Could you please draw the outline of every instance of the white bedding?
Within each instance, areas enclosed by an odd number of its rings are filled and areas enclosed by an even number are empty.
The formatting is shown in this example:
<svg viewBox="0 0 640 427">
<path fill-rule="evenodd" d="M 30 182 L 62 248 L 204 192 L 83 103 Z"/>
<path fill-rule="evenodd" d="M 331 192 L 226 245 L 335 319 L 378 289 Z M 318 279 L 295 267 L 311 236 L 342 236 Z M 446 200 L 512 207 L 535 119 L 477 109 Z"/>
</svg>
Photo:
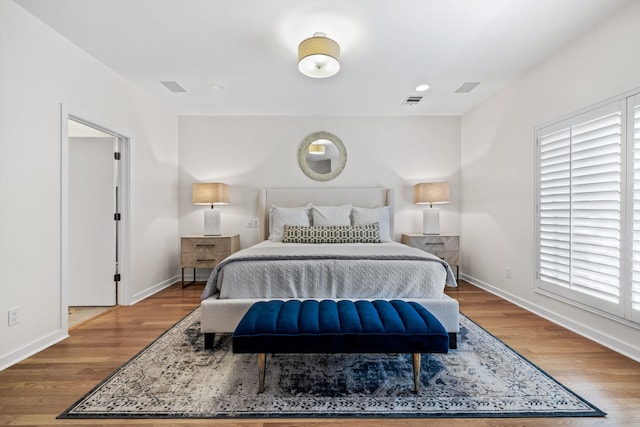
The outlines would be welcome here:
<svg viewBox="0 0 640 427">
<path fill-rule="evenodd" d="M 450 268 L 443 260 L 418 249 L 394 242 L 371 244 L 356 243 L 330 244 L 301 244 L 266 241 L 234 253 L 213 270 L 202 296 L 203 300 L 218 293 L 220 299 L 261 298 L 441 298 L 445 285 L 458 286 Z"/>
</svg>

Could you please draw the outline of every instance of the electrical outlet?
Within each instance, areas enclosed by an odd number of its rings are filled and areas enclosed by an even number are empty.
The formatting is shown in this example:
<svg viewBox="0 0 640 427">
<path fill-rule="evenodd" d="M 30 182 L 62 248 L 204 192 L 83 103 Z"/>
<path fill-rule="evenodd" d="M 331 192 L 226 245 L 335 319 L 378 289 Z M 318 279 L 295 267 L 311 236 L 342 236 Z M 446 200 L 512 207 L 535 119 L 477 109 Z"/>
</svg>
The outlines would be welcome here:
<svg viewBox="0 0 640 427">
<path fill-rule="evenodd" d="M 248 219 L 247 223 L 246 224 L 246 228 L 252 228 L 252 219 Z"/>
<path fill-rule="evenodd" d="M 252 228 L 259 228 L 259 220 L 257 218 L 253 218 L 252 221 Z"/>
<path fill-rule="evenodd" d="M 506 278 L 511 279 L 511 267 L 506 267 L 505 270 L 505 276 Z"/>
<path fill-rule="evenodd" d="M 19 323 L 20 323 L 21 319 L 21 307 L 15 307 L 8 310 L 8 326 L 13 326 Z"/>
</svg>

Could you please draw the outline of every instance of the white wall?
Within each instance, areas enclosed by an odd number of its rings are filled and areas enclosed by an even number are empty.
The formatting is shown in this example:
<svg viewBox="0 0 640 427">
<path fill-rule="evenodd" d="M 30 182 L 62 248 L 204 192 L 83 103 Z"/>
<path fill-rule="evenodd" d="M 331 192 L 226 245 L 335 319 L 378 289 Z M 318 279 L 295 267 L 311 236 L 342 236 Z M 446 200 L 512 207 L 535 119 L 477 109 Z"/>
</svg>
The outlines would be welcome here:
<svg viewBox="0 0 640 427">
<path fill-rule="evenodd" d="M 640 330 L 604 318 L 535 293 L 534 242 L 534 127 L 633 89 L 640 87 L 640 56 L 636 53 L 640 36 L 640 2 L 631 2 L 626 7 L 534 69 L 501 93 L 462 118 L 462 228 L 461 241 L 463 272 L 468 279 L 564 325 L 589 336 L 640 361 Z M 505 278 L 505 267 L 512 267 L 512 279 Z"/>
<path fill-rule="evenodd" d="M 61 104 L 74 113 L 131 137 L 131 276 L 126 278 L 128 299 L 135 300 L 172 281 L 178 268 L 178 182 L 177 117 L 173 112 L 147 97 L 138 89 L 56 33 L 11 1 L 1 0 L 0 5 L 0 181 L 0 198 L 3 206 L 0 210 L 0 272 L 0 369 L 64 337 L 63 322 L 66 313 L 61 312 L 61 201 Z M 12 327 L 7 327 L 8 308 L 21 306 L 22 322 Z"/>
<path fill-rule="evenodd" d="M 202 234 L 204 207 L 191 204 L 191 186 L 193 182 L 221 181 L 230 185 L 231 205 L 221 207 L 223 233 L 240 233 L 242 248 L 259 241 L 258 230 L 245 228 L 247 220 L 258 216 L 258 190 L 267 187 L 387 187 L 394 189 L 396 210 L 395 225 L 396 241 L 402 232 L 419 232 L 422 228 L 422 212 L 413 202 L 413 184 L 424 181 L 445 180 L 450 181 L 452 202 L 441 206 L 441 228 L 447 232 L 458 233 L 460 229 L 459 207 L 460 203 L 460 130 L 458 117 L 421 117 L 403 118 L 381 117 L 221 117 L 189 116 L 179 118 L 180 152 L 180 234 Z M 317 131 L 327 131 L 339 137 L 345 145 L 348 157 L 345 170 L 336 179 L 325 182 L 316 182 L 305 176 L 298 166 L 297 157 L 298 146 L 307 135 Z"/>
</svg>

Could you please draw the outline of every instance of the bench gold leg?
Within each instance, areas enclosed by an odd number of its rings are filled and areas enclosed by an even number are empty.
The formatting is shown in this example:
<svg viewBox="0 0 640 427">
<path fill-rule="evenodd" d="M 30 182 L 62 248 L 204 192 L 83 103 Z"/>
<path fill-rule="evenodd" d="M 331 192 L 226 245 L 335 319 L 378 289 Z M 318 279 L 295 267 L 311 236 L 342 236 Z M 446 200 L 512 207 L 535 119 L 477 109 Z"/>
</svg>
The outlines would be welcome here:
<svg viewBox="0 0 640 427">
<path fill-rule="evenodd" d="M 259 379 L 259 388 L 258 392 L 260 393 L 264 392 L 265 369 L 266 363 L 266 353 L 259 353 L 258 356 Z"/>
<path fill-rule="evenodd" d="M 420 374 L 421 354 L 419 353 L 413 353 L 413 366 L 414 386 L 414 390 L 416 394 L 419 393 L 420 387 Z"/>
</svg>

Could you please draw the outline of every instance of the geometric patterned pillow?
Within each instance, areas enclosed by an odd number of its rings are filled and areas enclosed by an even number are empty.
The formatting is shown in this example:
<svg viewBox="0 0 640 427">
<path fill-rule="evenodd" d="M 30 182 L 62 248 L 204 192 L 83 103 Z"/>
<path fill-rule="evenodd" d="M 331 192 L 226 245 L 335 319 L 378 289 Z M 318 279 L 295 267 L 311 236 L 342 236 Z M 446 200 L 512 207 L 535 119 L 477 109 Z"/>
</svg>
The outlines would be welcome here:
<svg viewBox="0 0 640 427">
<path fill-rule="evenodd" d="M 352 226 L 306 226 L 284 225 L 284 232 L 283 243 L 380 243 L 379 226 L 378 222 L 372 224 Z"/>
</svg>

